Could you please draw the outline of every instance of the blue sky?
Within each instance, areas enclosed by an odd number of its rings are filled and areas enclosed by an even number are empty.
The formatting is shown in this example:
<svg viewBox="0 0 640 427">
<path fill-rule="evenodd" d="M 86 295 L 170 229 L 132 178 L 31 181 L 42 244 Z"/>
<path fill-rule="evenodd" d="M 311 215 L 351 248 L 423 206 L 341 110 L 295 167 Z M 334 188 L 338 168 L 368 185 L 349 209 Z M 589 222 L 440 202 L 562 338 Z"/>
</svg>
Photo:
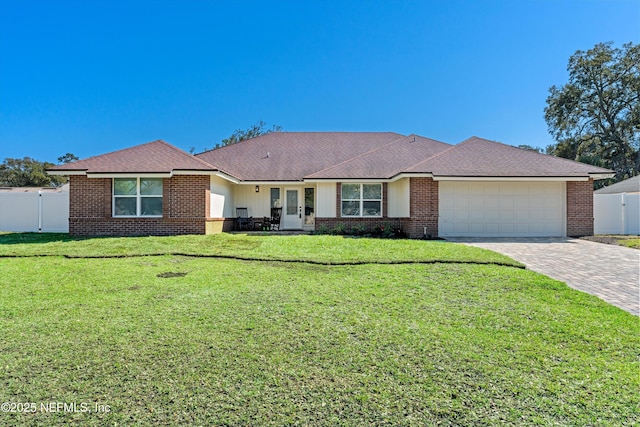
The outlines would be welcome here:
<svg viewBox="0 0 640 427">
<path fill-rule="evenodd" d="M 567 58 L 577 50 L 587 50 L 600 42 L 613 41 L 616 46 L 640 40 L 640 1 L 609 0 L 411 1 L 250 1 L 159 0 L 55 1 L 0 0 L 0 158 L 28 156 L 52 162 L 68 151 L 82 158 L 158 139 L 165 140 L 185 150 L 210 148 L 239 128 L 246 128 L 259 120 L 283 126 L 286 131 L 392 131 L 404 134 L 413 133 L 454 144 L 474 135 L 515 145 L 523 144 L 544 147 L 552 142 L 542 113 L 549 86 L 567 83 Z"/>
</svg>

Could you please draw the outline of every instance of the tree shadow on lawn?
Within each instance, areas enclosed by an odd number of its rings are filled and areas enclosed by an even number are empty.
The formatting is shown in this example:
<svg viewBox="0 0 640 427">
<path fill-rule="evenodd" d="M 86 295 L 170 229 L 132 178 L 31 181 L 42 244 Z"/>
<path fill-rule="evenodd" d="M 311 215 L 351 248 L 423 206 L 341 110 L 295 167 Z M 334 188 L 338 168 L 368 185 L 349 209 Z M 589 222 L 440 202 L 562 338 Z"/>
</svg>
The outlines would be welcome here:
<svg viewBox="0 0 640 427">
<path fill-rule="evenodd" d="M 0 232 L 0 245 L 9 244 L 37 244 L 55 242 L 65 242 L 86 240 L 95 238 L 97 237 L 91 237 L 73 236 L 67 233 L 42 233 L 28 232 L 24 233 L 18 232 Z"/>
</svg>

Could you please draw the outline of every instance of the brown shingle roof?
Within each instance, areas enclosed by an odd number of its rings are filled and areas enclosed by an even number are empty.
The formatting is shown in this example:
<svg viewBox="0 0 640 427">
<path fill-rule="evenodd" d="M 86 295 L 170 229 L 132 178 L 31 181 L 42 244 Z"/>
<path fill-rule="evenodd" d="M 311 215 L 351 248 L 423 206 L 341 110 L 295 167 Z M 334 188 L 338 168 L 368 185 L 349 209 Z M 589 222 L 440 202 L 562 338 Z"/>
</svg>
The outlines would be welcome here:
<svg viewBox="0 0 640 427">
<path fill-rule="evenodd" d="M 606 169 L 538 153 L 475 137 L 453 146 L 445 143 L 414 135 L 406 136 L 390 132 L 274 132 L 256 138 L 193 156 L 165 142 L 160 140 L 54 167 L 49 170 L 57 172 L 118 173 L 168 173 L 179 170 L 210 172 L 218 170 L 242 181 L 300 181 L 304 179 L 389 179 L 401 173 L 422 173 L 445 177 L 586 177 L 590 174 L 612 173 Z"/>
<path fill-rule="evenodd" d="M 210 171 L 215 170 L 210 164 L 171 145 L 161 140 L 155 141 L 70 163 L 53 167 L 50 171 L 85 171 L 89 173 L 166 173 L 178 170 Z"/>
<path fill-rule="evenodd" d="M 435 176 L 502 177 L 586 177 L 590 174 L 596 174 L 611 173 L 612 171 L 587 164 L 547 155 L 476 137 L 472 137 L 442 152 L 407 169 L 408 173 L 431 173 Z"/>
<path fill-rule="evenodd" d="M 307 176 L 308 179 L 388 179 L 406 170 L 408 166 L 429 158 L 451 147 L 451 145 L 431 139 L 415 135 L 410 135 L 396 140 L 392 142 L 331 167 Z"/>
<path fill-rule="evenodd" d="M 390 132 L 273 132 L 256 138 L 195 155 L 199 158 L 215 166 L 225 173 L 244 181 L 300 181 L 305 177 L 388 144 L 403 137 L 399 134 Z"/>
</svg>

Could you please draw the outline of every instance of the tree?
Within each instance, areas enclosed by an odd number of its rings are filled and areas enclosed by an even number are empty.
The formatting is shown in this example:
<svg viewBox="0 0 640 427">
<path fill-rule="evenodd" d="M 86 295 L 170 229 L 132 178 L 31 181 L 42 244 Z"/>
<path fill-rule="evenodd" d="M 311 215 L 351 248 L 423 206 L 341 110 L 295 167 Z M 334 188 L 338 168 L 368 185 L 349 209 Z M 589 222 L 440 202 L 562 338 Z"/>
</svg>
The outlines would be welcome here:
<svg viewBox="0 0 640 427">
<path fill-rule="evenodd" d="M 522 144 L 517 146 L 519 148 L 539 153 L 542 153 L 543 150 L 540 148 L 525 144 Z"/>
<path fill-rule="evenodd" d="M 66 154 L 60 157 L 58 157 L 58 163 L 60 164 L 64 164 L 72 162 L 79 160 L 79 158 L 73 154 L 71 153 L 66 153 Z"/>
<path fill-rule="evenodd" d="M 46 169 L 55 166 L 53 163 L 39 161 L 29 157 L 25 157 L 21 159 L 13 158 L 5 158 L 3 163 L 0 166 L 0 186 L 15 187 L 56 187 L 66 183 L 67 179 L 61 176 L 54 176 L 46 174 Z M 58 159 L 62 163 L 62 159 L 78 158 L 72 154 L 68 153 Z"/>
<path fill-rule="evenodd" d="M 226 138 L 221 141 L 222 145 L 225 146 L 240 142 L 241 141 L 257 137 L 266 134 L 273 132 L 277 132 L 282 131 L 282 126 L 278 125 L 274 125 L 270 128 L 266 128 L 266 123 L 262 121 L 258 121 L 258 122 L 245 130 L 237 129 L 234 132 L 230 137 Z"/>
<path fill-rule="evenodd" d="M 569 82 L 560 88 L 553 86 L 549 89 L 550 93 L 546 101 L 545 116 L 549 131 L 557 142 L 547 147 L 546 153 L 608 168 L 616 172 L 616 181 L 640 174 L 640 45 L 625 44 L 621 48 L 614 48 L 612 42 L 598 44 L 593 48 L 585 52 L 580 50 L 570 57 L 567 69 L 569 73 Z"/>
</svg>

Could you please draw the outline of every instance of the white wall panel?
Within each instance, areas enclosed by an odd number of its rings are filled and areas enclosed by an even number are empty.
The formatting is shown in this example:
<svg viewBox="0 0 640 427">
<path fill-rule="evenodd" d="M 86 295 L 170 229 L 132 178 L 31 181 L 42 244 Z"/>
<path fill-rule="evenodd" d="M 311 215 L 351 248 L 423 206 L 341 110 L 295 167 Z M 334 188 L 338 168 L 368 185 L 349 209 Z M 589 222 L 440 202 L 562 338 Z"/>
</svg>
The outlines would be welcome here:
<svg viewBox="0 0 640 427">
<path fill-rule="evenodd" d="M 389 183 L 387 187 L 387 216 L 393 218 L 400 218 L 409 217 L 410 213 L 410 192 L 409 179 L 405 178 Z"/>
<path fill-rule="evenodd" d="M 316 198 L 317 202 L 316 211 L 316 217 L 325 218 L 336 218 L 336 183 L 331 182 L 329 183 L 316 183 Z"/>
</svg>

